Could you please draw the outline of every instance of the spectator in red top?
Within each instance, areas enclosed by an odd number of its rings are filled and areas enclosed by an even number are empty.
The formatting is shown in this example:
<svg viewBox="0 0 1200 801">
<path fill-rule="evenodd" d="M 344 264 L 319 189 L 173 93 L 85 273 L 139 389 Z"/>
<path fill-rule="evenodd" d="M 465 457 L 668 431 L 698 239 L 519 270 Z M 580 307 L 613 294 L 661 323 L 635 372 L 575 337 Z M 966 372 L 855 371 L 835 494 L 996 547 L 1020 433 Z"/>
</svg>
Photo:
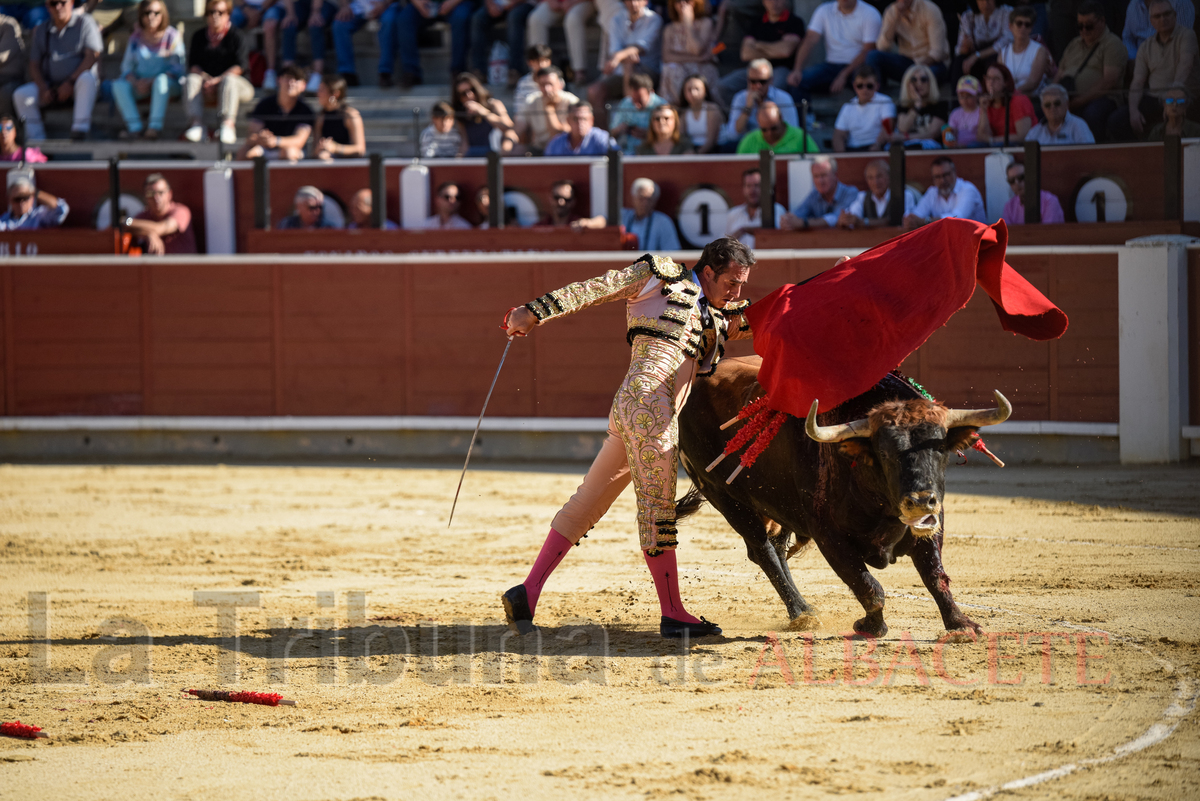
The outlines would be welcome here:
<svg viewBox="0 0 1200 801">
<path fill-rule="evenodd" d="M 986 113 L 980 114 L 977 136 L 980 143 L 996 145 L 1005 145 L 1005 122 L 1007 105 L 1008 129 L 1008 143 L 1013 144 L 1023 142 L 1026 135 L 1036 121 L 1034 108 L 1031 101 L 1025 96 L 1015 92 L 1015 83 L 1011 73 L 1004 65 L 996 63 L 990 66 L 985 74 L 984 93 L 979 99 L 980 106 Z"/>
<path fill-rule="evenodd" d="M 146 178 L 144 186 L 146 205 L 145 210 L 126 222 L 126 227 L 134 236 L 143 239 L 146 253 L 158 255 L 171 254 L 193 254 L 197 252 L 192 222 L 192 213 L 187 206 L 174 202 L 170 185 L 161 173 L 153 173 Z"/>
</svg>

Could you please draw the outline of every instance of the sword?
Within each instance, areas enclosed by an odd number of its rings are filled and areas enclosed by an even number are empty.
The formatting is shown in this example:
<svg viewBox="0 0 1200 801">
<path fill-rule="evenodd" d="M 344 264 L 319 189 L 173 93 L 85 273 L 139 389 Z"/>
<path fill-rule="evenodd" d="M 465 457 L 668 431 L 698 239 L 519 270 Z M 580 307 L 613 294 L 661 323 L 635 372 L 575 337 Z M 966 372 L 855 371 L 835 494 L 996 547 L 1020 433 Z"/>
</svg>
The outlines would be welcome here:
<svg viewBox="0 0 1200 801">
<path fill-rule="evenodd" d="M 510 336 L 503 353 L 499 365 L 487 394 L 470 442 L 464 465 L 456 491 L 449 518 L 447 528 L 451 527 L 454 513 L 459 495 L 471 456 L 472 451 L 488 404 L 509 350 L 514 339 Z"/>
</svg>

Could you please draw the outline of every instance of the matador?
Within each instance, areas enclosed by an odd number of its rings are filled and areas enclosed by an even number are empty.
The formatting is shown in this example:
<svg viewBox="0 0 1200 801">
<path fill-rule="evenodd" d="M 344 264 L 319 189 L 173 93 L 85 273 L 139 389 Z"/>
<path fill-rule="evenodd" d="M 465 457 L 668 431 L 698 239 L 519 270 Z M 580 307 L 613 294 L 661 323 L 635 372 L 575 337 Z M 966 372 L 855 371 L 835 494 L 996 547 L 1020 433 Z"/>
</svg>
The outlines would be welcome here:
<svg viewBox="0 0 1200 801">
<path fill-rule="evenodd" d="M 695 378 L 712 372 L 723 355 L 726 341 L 751 337 L 750 325 L 743 313 L 749 302 L 737 300 L 755 259 L 747 247 L 734 239 L 724 238 L 708 243 L 693 271 L 667 257 L 646 255 L 630 266 L 556 290 L 513 310 L 505 322 L 509 337 L 525 335 L 547 321 L 608 301 L 626 301 L 628 338 L 632 350 L 630 366 L 610 409 L 607 437 L 579 488 L 553 519 L 547 538 L 525 582 L 506 591 L 502 597 L 509 627 L 522 634 L 533 630 L 532 618 L 544 583 L 569 550 L 592 528 L 631 481 L 635 487 L 640 545 L 654 581 L 662 612 L 660 631 L 663 637 L 701 636 L 721 633 L 718 625 L 687 613 L 680 598 L 677 572 L 675 506 L 677 471 L 678 417 Z"/>
</svg>

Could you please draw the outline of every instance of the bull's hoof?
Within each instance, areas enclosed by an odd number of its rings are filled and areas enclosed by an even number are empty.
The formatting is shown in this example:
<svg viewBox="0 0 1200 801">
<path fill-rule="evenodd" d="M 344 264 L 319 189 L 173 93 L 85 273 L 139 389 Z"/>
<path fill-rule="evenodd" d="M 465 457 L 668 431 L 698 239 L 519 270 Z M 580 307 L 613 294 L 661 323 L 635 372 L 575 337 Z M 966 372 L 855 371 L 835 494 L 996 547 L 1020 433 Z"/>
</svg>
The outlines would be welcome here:
<svg viewBox="0 0 1200 801">
<path fill-rule="evenodd" d="M 881 616 L 877 619 L 873 619 L 869 617 L 865 617 L 855 622 L 853 627 L 854 633 L 878 638 L 886 635 L 889 629 Z"/>
<path fill-rule="evenodd" d="M 959 643 L 976 642 L 978 638 L 975 630 L 968 628 L 959 628 L 961 629 L 949 630 L 940 638 L 942 642 L 949 643 Z"/>
<path fill-rule="evenodd" d="M 506 621 L 510 630 L 519 635 L 524 635 L 530 633 L 536 629 L 532 622 L 533 614 L 529 607 L 526 588 L 521 584 L 510 589 L 502 595 L 502 601 L 505 611 Z"/>
<path fill-rule="evenodd" d="M 800 615 L 790 620 L 786 629 L 793 631 L 814 631 L 819 629 L 821 625 L 820 619 L 815 615 Z"/>
</svg>

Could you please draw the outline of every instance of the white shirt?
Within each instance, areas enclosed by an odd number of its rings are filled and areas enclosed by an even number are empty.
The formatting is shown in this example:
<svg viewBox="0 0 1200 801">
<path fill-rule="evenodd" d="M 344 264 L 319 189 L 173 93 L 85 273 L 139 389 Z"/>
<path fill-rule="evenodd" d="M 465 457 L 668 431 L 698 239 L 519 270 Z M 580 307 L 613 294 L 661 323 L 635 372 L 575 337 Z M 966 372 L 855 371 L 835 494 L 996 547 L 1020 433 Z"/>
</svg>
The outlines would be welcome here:
<svg viewBox="0 0 1200 801">
<path fill-rule="evenodd" d="M 748 214 L 746 203 L 730 209 L 726 215 L 726 225 L 725 236 L 739 239 L 743 244 L 752 249 L 756 246 L 754 234 L 746 233 L 736 236 L 737 232 L 743 228 L 759 228 L 762 224 L 761 206 L 757 207 L 753 215 Z M 775 221 L 777 227 L 783 215 L 787 213 L 785 208 L 781 204 L 775 203 Z"/>
<path fill-rule="evenodd" d="M 1014 52 L 1012 42 L 1003 47 L 998 54 L 997 60 L 1009 69 L 1017 86 L 1023 84 L 1029 77 L 1038 53 L 1044 47 L 1037 42 L 1030 41 L 1025 51 L 1019 54 Z M 1045 84 L 1045 75 L 1029 94 L 1036 95 Z"/>
<path fill-rule="evenodd" d="M 929 217 L 936 219 L 953 217 L 973 220 L 986 224 L 986 213 L 981 194 L 975 186 L 961 178 L 957 178 L 954 190 L 948 198 L 942 198 L 936 185 L 931 186 L 917 204 L 912 213 L 920 217 Z"/>
<path fill-rule="evenodd" d="M 470 223 L 460 216 L 456 214 L 452 215 L 446 225 L 442 225 L 440 215 L 434 214 L 427 218 L 423 226 L 424 229 L 469 229 L 473 227 Z"/>
<path fill-rule="evenodd" d="M 836 2 L 823 3 L 815 10 L 807 29 L 823 36 L 827 63 L 848 64 L 862 51 L 864 44 L 874 44 L 879 35 L 882 19 L 880 12 L 862 0 L 857 0 L 855 8 L 850 14 L 844 14 L 839 10 Z"/>
<path fill-rule="evenodd" d="M 866 105 L 860 105 L 858 98 L 843 105 L 835 121 L 835 129 L 849 132 L 848 146 L 852 148 L 866 147 L 875 143 L 883 126 L 883 119 L 895 119 L 896 111 L 893 101 L 887 96 L 877 92 Z"/>
<path fill-rule="evenodd" d="M 860 191 L 857 198 L 849 207 L 848 212 L 861 219 L 868 219 L 865 211 L 867 202 L 873 203 L 875 210 L 875 218 L 886 219 L 888 215 L 888 208 L 890 201 L 890 189 L 888 189 L 882 199 L 874 196 L 868 190 Z M 912 213 L 919 201 L 915 191 L 910 187 L 905 187 L 904 215 Z"/>
</svg>

